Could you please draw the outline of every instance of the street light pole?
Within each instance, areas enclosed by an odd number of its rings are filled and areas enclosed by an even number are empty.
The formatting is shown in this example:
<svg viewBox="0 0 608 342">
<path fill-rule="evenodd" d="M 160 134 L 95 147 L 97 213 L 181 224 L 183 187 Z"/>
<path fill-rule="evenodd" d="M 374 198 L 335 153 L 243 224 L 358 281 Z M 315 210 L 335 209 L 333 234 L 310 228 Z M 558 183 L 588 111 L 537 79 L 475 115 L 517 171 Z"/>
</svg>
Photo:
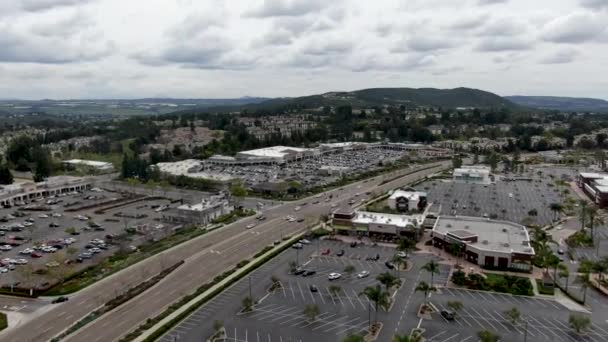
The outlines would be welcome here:
<svg viewBox="0 0 608 342">
<path fill-rule="evenodd" d="M 527 335 L 528 321 L 526 320 L 524 320 L 525 327 L 524 334 L 524 342 L 527 342 Z"/>
<path fill-rule="evenodd" d="M 371 333 L 371 304 L 368 300 L 368 326 Z"/>
</svg>

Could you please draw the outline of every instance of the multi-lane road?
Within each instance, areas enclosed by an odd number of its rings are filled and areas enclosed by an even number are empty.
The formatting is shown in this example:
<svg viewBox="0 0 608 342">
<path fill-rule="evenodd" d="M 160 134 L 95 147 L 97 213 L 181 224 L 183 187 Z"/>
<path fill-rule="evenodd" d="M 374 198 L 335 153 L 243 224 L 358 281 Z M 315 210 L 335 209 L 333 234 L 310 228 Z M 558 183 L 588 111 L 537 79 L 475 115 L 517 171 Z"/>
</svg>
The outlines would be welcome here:
<svg viewBox="0 0 608 342">
<path fill-rule="evenodd" d="M 296 234 L 306 230 L 305 223 L 287 222 L 283 219 L 285 215 L 312 216 L 329 213 L 332 204 L 343 205 L 357 193 L 386 191 L 412 182 L 428 175 L 450 167 L 450 161 L 424 165 L 425 170 L 407 169 L 376 177 L 370 181 L 356 183 L 328 192 L 334 195 L 330 202 L 323 201 L 317 205 L 307 204 L 298 212 L 294 212 L 295 207 L 311 200 L 307 199 L 279 205 L 265 211 L 266 221 L 249 230 L 245 229 L 246 225 L 254 221 L 254 218 L 248 218 L 226 226 L 151 257 L 78 292 L 67 302 L 56 306 L 12 329 L 0 334 L 0 340 L 29 342 L 48 341 L 94 309 L 129 288 L 157 273 L 162 269 L 180 260 L 185 260 L 184 264 L 156 285 L 132 300 L 91 323 L 70 336 L 67 340 L 92 342 L 103 341 L 115 341 L 137 327 L 147 319 L 155 316 L 183 296 L 192 292 L 199 286 L 212 280 L 215 276 L 232 267 L 240 261 L 246 259 L 283 236 Z M 379 184 L 384 180 L 393 178 L 397 175 L 405 175 L 385 184 Z"/>
</svg>

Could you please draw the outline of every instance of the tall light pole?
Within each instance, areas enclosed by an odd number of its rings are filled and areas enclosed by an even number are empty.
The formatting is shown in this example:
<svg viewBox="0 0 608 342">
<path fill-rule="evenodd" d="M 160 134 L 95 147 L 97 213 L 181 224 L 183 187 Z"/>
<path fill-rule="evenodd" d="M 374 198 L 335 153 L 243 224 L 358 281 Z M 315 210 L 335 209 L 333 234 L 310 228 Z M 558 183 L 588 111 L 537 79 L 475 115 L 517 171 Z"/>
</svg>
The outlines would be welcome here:
<svg viewBox="0 0 608 342">
<path fill-rule="evenodd" d="M 527 342 L 527 335 L 528 321 L 526 320 L 524 320 L 525 329 L 524 330 L 524 342 Z"/>
<path fill-rule="evenodd" d="M 249 298 L 253 301 L 252 295 L 251 280 L 251 276 L 248 277 L 249 289 Z"/>
</svg>

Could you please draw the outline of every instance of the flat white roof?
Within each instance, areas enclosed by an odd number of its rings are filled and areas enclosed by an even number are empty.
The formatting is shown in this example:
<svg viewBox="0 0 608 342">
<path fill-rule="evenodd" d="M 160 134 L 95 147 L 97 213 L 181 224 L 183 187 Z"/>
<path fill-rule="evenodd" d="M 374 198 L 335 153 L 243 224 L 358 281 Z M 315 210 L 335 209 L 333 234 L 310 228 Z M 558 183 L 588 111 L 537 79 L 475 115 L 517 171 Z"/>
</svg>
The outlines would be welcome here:
<svg viewBox="0 0 608 342">
<path fill-rule="evenodd" d="M 284 146 L 274 146 L 252 150 L 239 152 L 239 154 L 249 155 L 253 156 L 262 157 L 273 157 L 280 158 L 285 156 L 291 151 L 300 153 L 310 150 L 305 148 L 290 147 Z"/>
<path fill-rule="evenodd" d="M 591 172 L 581 172 L 580 175 L 581 176 L 585 178 L 595 178 L 604 179 L 608 178 L 608 174 L 597 173 Z"/>
<path fill-rule="evenodd" d="M 67 160 L 63 161 L 63 163 L 85 165 L 95 167 L 113 167 L 113 164 L 108 162 L 90 160 L 74 159 L 70 159 L 72 160 Z"/>
<path fill-rule="evenodd" d="M 395 199 L 400 197 L 404 197 L 408 199 L 408 200 L 412 200 L 419 199 L 420 196 L 427 196 L 427 192 L 412 191 L 396 190 L 391 194 L 390 199 Z"/>
<path fill-rule="evenodd" d="M 433 234 L 438 233 L 445 236 L 449 233 L 457 235 L 468 234 L 477 236 L 477 242 L 470 242 L 466 244 L 482 250 L 504 252 L 509 253 L 534 254 L 534 251 L 530 244 L 530 239 L 527 229 L 523 226 L 509 221 L 493 220 L 477 217 L 455 216 L 439 216 L 433 229 Z"/>
<path fill-rule="evenodd" d="M 416 225 L 416 223 L 421 224 L 423 220 L 422 215 L 405 215 L 389 214 L 372 212 L 360 211 L 356 211 L 355 216 L 352 220 L 353 223 L 366 224 L 374 223 L 375 224 L 382 224 L 393 225 L 404 228 L 408 225 Z"/>
<path fill-rule="evenodd" d="M 187 175 L 192 168 L 198 168 L 202 166 L 202 162 L 198 160 L 192 159 L 188 159 L 181 161 L 175 162 L 171 162 L 159 163 L 155 164 L 159 171 L 167 173 L 174 175 Z"/>
</svg>

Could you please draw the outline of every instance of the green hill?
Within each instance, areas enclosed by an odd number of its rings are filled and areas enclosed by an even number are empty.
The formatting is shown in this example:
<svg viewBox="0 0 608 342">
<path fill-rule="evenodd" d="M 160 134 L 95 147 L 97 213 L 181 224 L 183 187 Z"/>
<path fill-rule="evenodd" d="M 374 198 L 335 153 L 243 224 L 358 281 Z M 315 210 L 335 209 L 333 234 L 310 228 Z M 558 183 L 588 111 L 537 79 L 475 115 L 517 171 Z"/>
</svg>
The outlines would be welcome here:
<svg viewBox="0 0 608 342">
<path fill-rule="evenodd" d="M 395 106 L 404 105 L 427 106 L 448 108 L 465 107 L 490 108 L 517 108 L 516 104 L 495 94 L 480 90 L 468 88 L 442 89 L 428 88 L 372 88 L 348 92 L 329 92 L 324 94 L 290 98 L 277 98 L 254 104 L 250 104 L 242 106 L 216 107 L 211 109 L 222 111 L 246 110 L 250 111 L 261 110 L 273 110 L 293 108 L 315 108 L 327 106 L 351 105 L 355 107 L 366 107 L 386 105 L 391 105 Z"/>
</svg>

